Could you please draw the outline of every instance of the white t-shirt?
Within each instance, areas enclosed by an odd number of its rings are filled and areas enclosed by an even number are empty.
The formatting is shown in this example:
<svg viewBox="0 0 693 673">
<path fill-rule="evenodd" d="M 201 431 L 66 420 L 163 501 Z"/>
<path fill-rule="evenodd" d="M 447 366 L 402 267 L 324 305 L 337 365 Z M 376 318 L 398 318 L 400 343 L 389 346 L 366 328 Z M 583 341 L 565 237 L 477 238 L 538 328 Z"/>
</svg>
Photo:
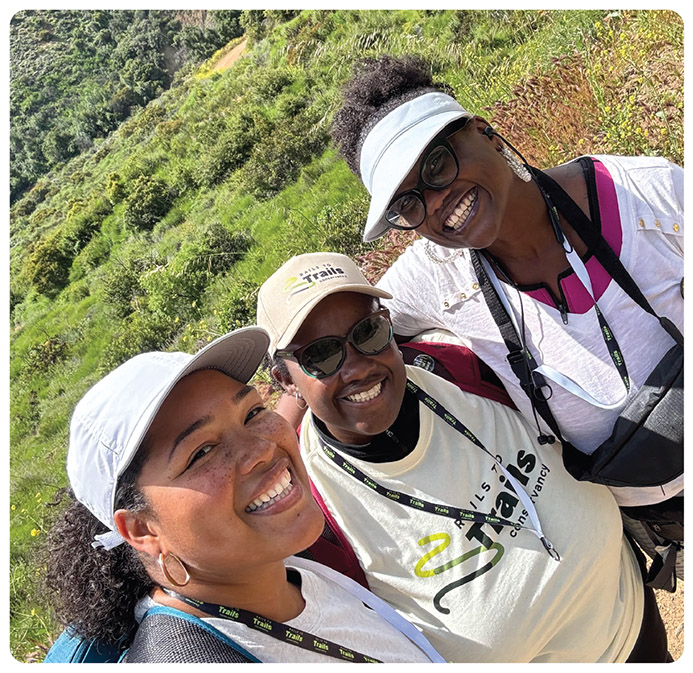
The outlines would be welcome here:
<svg viewBox="0 0 693 673">
<path fill-rule="evenodd" d="M 671 319 L 683 333 L 683 300 L 680 286 L 683 276 L 683 169 L 661 158 L 598 156 L 596 166 L 597 187 L 603 234 L 656 312 Z M 447 263 L 434 262 L 426 253 L 426 240 L 420 239 L 407 248 L 377 284 L 395 297 L 383 302 L 390 310 L 396 334 L 411 336 L 429 329 L 446 330 L 475 353 L 497 373 L 521 413 L 533 422 L 532 406 L 507 361 L 508 351 L 486 305 L 467 251 L 457 254 L 452 250 L 432 245 L 433 254 Z M 538 363 L 545 363 L 572 379 L 599 401 L 613 404 L 625 396 L 625 388 L 605 346 L 591 300 L 572 272 L 561 282 L 570 309 L 567 325 L 541 289 L 519 293 L 511 288 L 505 293 L 517 317 L 523 311 L 528 347 Z M 585 261 L 601 309 L 616 337 L 628 369 L 631 397 L 641 386 L 651 371 L 674 342 L 654 318 L 642 310 L 605 272 L 594 257 Z M 548 403 L 565 439 L 585 453 L 590 453 L 610 436 L 614 423 L 625 403 L 613 409 L 600 409 L 551 382 L 553 393 Z M 683 487 L 683 476 L 665 489 L 639 489 L 635 501 L 625 489 L 613 489 L 617 501 L 623 506 L 659 502 L 679 493 Z"/>
<path fill-rule="evenodd" d="M 430 659 L 400 631 L 391 625 L 376 612 L 363 604 L 358 598 L 329 579 L 312 571 L 302 559 L 291 558 L 286 561 L 286 567 L 296 569 L 301 575 L 301 592 L 305 601 L 305 608 L 298 616 L 285 624 L 351 649 L 386 663 L 430 663 Z M 239 623 L 221 618 L 202 618 L 264 663 L 339 663 L 343 660 L 292 645 Z M 158 603 L 146 596 L 137 604 L 136 613 L 139 622 L 147 610 Z"/>
<path fill-rule="evenodd" d="M 519 413 L 503 405 L 465 392 L 429 372 L 407 366 L 408 377 L 466 425 L 521 483 L 535 504 L 543 530 L 562 558 L 559 563 L 550 557 L 532 531 L 465 523 L 461 530 L 448 518 L 410 508 L 385 498 L 338 467 L 325 455 L 310 412 L 302 424 L 301 443 L 307 468 L 324 501 L 353 548 L 372 590 L 416 625 L 444 658 L 458 662 L 613 662 L 626 660 L 637 638 L 642 621 L 644 596 L 641 576 L 632 550 L 623 537 L 621 519 L 613 497 L 606 487 L 574 481 L 565 471 L 556 449 L 536 444 L 536 434 Z M 401 461 L 373 464 L 344 456 L 355 466 L 384 487 L 433 502 L 502 516 L 523 524 L 529 518 L 492 459 L 420 403 L 420 433 L 416 448 Z"/>
</svg>

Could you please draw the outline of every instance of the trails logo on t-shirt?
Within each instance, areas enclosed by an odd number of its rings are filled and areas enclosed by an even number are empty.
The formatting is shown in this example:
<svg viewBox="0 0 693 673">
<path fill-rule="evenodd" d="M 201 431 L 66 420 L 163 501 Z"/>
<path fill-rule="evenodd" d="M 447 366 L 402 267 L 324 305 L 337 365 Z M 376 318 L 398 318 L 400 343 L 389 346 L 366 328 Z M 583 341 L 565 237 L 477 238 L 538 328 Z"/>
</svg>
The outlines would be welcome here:
<svg viewBox="0 0 693 673">
<path fill-rule="evenodd" d="M 297 294 L 307 290 L 322 282 L 333 279 L 342 279 L 346 278 L 346 272 L 340 267 L 336 267 L 329 262 L 313 266 L 301 272 L 296 276 L 292 276 L 287 279 L 284 286 L 283 291 L 287 296 L 287 301 Z"/>
<path fill-rule="evenodd" d="M 415 575 L 421 578 L 432 577 L 445 573 L 450 580 L 433 596 L 433 605 L 436 611 L 443 614 L 450 614 L 450 608 L 442 603 L 449 593 L 477 579 L 497 566 L 504 556 L 505 546 L 499 539 L 503 533 L 508 533 L 511 538 L 531 534 L 520 527 L 528 524 L 529 513 L 525 510 L 512 485 L 495 464 L 491 468 L 494 478 L 481 484 L 480 489 L 467 504 L 474 510 L 511 520 L 518 524 L 517 528 L 508 528 L 490 523 L 463 524 L 465 538 L 472 546 L 466 549 L 462 555 L 453 558 L 447 557 L 451 550 L 446 551 L 453 541 L 450 534 L 444 531 L 433 533 L 418 540 L 419 546 L 426 548 L 435 545 L 419 558 L 414 571 Z M 506 467 L 535 505 L 550 473 L 550 468 L 539 461 L 538 457 L 530 451 L 519 450 L 514 463 L 510 462 Z M 496 480 L 499 486 L 492 486 Z M 437 561 L 440 565 L 433 567 Z M 506 537 L 504 543 L 509 544 Z M 435 562 L 429 563 L 436 557 Z M 457 604 L 452 600 L 451 605 Z M 469 570 L 469 563 L 473 569 Z"/>
</svg>

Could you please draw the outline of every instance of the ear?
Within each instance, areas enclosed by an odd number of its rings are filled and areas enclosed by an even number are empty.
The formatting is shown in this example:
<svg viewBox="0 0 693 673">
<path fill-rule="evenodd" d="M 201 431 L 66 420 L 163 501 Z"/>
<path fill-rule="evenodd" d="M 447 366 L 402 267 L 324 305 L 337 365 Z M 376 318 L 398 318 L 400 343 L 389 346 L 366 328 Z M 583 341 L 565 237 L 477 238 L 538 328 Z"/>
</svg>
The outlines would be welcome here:
<svg viewBox="0 0 693 673">
<path fill-rule="evenodd" d="M 282 367 L 273 366 L 271 369 L 271 376 L 277 381 L 284 391 L 286 393 L 292 395 L 298 391 L 298 388 L 294 382 L 288 370 Z"/>
<path fill-rule="evenodd" d="M 137 513 L 124 509 L 119 509 L 114 514 L 114 520 L 118 531 L 125 541 L 138 551 L 157 558 L 159 554 L 162 550 L 160 538 L 156 527 L 151 519 L 142 513 Z"/>
<path fill-rule="evenodd" d="M 501 140 L 495 132 L 495 130 L 491 124 L 483 117 L 475 116 L 472 123 L 476 131 L 487 139 L 491 141 L 495 148 L 499 149 L 502 143 Z"/>
</svg>

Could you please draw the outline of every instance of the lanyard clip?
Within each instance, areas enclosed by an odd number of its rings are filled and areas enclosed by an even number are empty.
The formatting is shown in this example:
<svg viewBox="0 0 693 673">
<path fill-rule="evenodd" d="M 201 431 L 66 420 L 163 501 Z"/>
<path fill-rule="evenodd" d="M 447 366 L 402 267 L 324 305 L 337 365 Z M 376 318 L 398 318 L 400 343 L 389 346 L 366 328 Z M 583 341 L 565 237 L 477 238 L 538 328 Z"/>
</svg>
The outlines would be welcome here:
<svg viewBox="0 0 693 673">
<path fill-rule="evenodd" d="M 550 541 L 543 535 L 540 539 L 544 547 L 551 557 L 556 561 L 560 562 L 560 556 Z"/>
</svg>

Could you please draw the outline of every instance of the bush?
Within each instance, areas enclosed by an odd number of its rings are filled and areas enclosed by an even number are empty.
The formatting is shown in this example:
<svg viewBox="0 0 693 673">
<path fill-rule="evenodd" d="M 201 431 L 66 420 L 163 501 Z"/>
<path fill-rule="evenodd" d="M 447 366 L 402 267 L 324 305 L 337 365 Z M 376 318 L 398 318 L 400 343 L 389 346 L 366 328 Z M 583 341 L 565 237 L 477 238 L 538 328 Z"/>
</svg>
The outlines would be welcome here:
<svg viewBox="0 0 693 673">
<path fill-rule="evenodd" d="M 118 256 L 112 256 L 111 261 L 104 269 L 99 285 L 99 291 L 105 302 L 109 304 L 115 311 L 116 315 L 123 317 L 131 313 L 141 306 L 139 300 L 146 293 L 140 282 L 142 276 L 161 262 L 146 241 L 137 240 L 123 248 Z"/>
<path fill-rule="evenodd" d="M 281 130 L 263 137 L 256 145 L 248 161 L 240 172 L 239 181 L 240 188 L 260 199 L 272 197 L 287 185 L 296 180 L 303 166 L 309 162 L 311 158 L 323 151 L 329 142 L 327 131 L 323 126 L 313 123 L 309 109 L 285 124 Z"/>
<path fill-rule="evenodd" d="M 259 288 L 257 284 L 237 275 L 233 275 L 224 279 L 222 283 L 223 291 L 218 293 L 221 297 L 215 301 L 213 311 L 217 326 L 217 330 L 221 335 L 238 328 L 250 325 L 255 323 L 256 314 L 257 296 Z"/>
<path fill-rule="evenodd" d="M 108 373 L 130 358 L 140 353 L 155 350 L 164 350 L 176 329 L 176 325 L 172 319 L 162 314 L 145 311 L 138 311 L 124 321 L 121 329 L 109 343 L 104 353 L 99 367 L 101 376 Z"/>
<path fill-rule="evenodd" d="M 141 275 L 139 283 L 147 294 L 149 310 L 161 312 L 169 316 L 183 320 L 197 316 L 199 312 L 198 305 L 205 290 L 215 276 L 228 270 L 240 259 L 253 242 L 247 232 L 231 233 L 218 223 L 211 223 L 197 230 L 192 240 L 185 241 L 176 255 L 164 266 L 160 265 Z"/>
<path fill-rule="evenodd" d="M 132 231 L 143 230 L 151 230 L 157 222 L 161 220 L 170 208 L 175 198 L 175 194 L 166 183 L 158 179 L 144 175 L 140 175 L 131 184 L 130 192 L 124 200 L 124 220 L 126 227 Z"/>
<path fill-rule="evenodd" d="M 22 370 L 22 375 L 28 379 L 38 374 L 47 372 L 58 362 L 65 358 L 69 349 L 67 342 L 62 338 L 58 336 L 53 336 L 31 346 L 24 356 L 24 366 Z"/>
<path fill-rule="evenodd" d="M 54 294 L 64 287 L 67 282 L 72 258 L 64 254 L 64 250 L 61 230 L 56 230 L 36 243 L 26 265 L 26 275 L 30 282 L 40 294 Z"/>
<path fill-rule="evenodd" d="M 92 238 L 74 259 L 70 270 L 69 279 L 71 283 L 84 277 L 92 270 L 98 266 L 107 259 L 111 246 L 110 241 L 104 236 L 100 235 Z"/>
<path fill-rule="evenodd" d="M 122 201 L 125 197 L 127 193 L 122 177 L 118 173 L 112 172 L 107 176 L 106 195 L 110 202 L 114 205 Z"/>
<path fill-rule="evenodd" d="M 105 197 L 97 197 L 84 208 L 73 207 L 68 215 L 63 231 L 63 250 L 68 257 L 72 258 L 84 248 L 91 239 L 94 233 L 99 229 L 104 218 L 112 212 L 112 205 Z"/>
<path fill-rule="evenodd" d="M 231 173 L 241 167 L 248 159 L 257 139 L 254 119 L 249 115 L 241 114 L 233 126 L 221 134 L 200 161 L 199 183 L 208 187 L 212 186 L 222 181 Z"/>
</svg>

